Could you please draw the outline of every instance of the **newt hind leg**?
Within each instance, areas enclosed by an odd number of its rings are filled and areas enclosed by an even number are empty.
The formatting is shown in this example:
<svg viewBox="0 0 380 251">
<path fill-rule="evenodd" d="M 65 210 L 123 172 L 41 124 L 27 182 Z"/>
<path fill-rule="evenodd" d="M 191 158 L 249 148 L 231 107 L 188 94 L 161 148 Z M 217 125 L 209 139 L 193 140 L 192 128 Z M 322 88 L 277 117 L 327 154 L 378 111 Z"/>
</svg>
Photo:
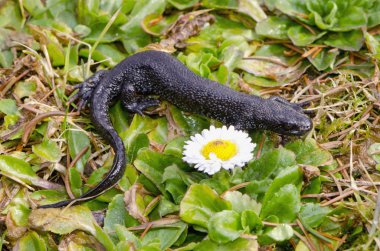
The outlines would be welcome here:
<svg viewBox="0 0 380 251">
<path fill-rule="evenodd" d="M 73 89 L 78 89 L 78 92 L 71 97 L 68 101 L 68 103 L 75 102 L 73 101 L 79 100 L 78 104 L 77 105 L 77 109 L 79 112 L 85 107 L 89 100 L 96 86 L 99 84 L 106 72 L 105 70 L 102 70 L 95 73 L 90 77 L 80 84 L 76 85 Z"/>
<path fill-rule="evenodd" d="M 157 99 L 151 98 L 143 96 L 137 94 L 133 86 L 134 85 L 127 85 L 123 88 L 122 93 L 122 104 L 127 110 L 128 111 L 133 113 L 137 113 L 143 116 L 143 113 L 147 108 L 152 107 L 158 106 L 161 102 Z"/>
</svg>

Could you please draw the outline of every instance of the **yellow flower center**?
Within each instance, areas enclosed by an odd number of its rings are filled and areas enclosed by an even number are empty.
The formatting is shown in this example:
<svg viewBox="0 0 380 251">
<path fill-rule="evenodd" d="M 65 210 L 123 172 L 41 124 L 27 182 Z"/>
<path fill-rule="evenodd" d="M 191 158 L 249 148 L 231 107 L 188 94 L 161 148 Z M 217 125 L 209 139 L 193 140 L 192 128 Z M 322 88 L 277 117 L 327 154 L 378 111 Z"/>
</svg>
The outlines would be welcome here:
<svg viewBox="0 0 380 251">
<path fill-rule="evenodd" d="M 237 148 L 236 144 L 227 140 L 217 139 L 212 141 L 211 141 L 206 144 L 201 151 L 202 155 L 207 159 L 211 159 L 209 157 L 210 153 L 214 153 L 218 158 L 224 161 L 228 160 L 234 156 L 236 155 L 238 149 Z"/>
</svg>

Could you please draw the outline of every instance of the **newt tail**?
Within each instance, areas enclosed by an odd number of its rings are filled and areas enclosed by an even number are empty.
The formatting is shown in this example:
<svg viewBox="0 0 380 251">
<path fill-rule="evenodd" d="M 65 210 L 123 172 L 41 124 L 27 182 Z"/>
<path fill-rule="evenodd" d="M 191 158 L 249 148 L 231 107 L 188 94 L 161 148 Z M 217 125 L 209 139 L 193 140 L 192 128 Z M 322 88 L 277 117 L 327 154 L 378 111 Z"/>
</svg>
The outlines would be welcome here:
<svg viewBox="0 0 380 251">
<path fill-rule="evenodd" d="M 115 153 L 113 164 L 109 172 L 103 180 L 93 188 L 92 188 L 79 197 L 74 199 L 63 201 L 57 203 L 39 206 L 38 208 L 53 208 L 64 207 L 68 205 L 76 205 L 93 199 L 99 196 L 116 185 L 124 173 L 127 161 L 124 144 L 123 142 L 112 125 L 110 118 L 108 114 L 110 105 L 114 98 L 113 95 L 104 95 L 104 91 L 99 82 L 103 79 L 104 71 L 99 71 L 80 85 L 76 86 L 79 90 L 78 94 L 74 96 L 70 101 L 80 98 L 78 106 L 79 112 L 86 104 L 90 98 L 91 112 L 91 119 L 97 130 L 100 134 L 112 147 Z M 99 116 L 104 119 L 98 120 Z"/>
</svg>

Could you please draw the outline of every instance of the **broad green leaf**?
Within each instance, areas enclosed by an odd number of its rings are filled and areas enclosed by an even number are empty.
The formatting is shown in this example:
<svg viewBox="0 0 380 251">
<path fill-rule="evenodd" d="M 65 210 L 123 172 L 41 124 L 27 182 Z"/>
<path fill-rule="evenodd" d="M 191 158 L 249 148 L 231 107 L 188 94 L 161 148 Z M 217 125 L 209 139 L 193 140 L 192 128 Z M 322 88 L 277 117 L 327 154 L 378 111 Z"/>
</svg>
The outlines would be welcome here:
<svg viewBox="0 0 380 251">
<path fill-rule="evenodd" d="M 74 168 L 70 168 L 69 171 L 69 177 L 70 187 L 73 194 L 77 197 L 79 197 L 82 193 L 81 189 L 82 185 L 82 182 L 81 175 L 78 170 Z"/>
<path fill-rule="evenodd" d="M 380 152 L 379 154 L 380 148 L 380 143 L 375 143 L 369 146 L 368 151 L 367 150 L 368 155 L 369 155 L 378 163 L 380 163 Z"/>
<path fill-rule="evenodd" d="M 166 167 L 164 172 L 163 175 L 162 180 L 165 185 L 165 190 L 168 191 L 176 204 L 179 204 L 183 197 L 186 192 L 189 185 L 195 183 L 201 179 L 201 176 L 192 175 L 185 172 L 180 169 L 175 165 L 171 165 L 171 166 Z"/>
<path fill-rule="evenodd" d="M 259 158 L 249 163 L 247 168 L 244 170 L 245 176 L 244 174 L 245 181 L 258 180 L 262 180 L 268 178 L 272 178 L 276 176 L 280 172 L 287 167 L 296 165 L 296 157 L 294 153 L 282 147 L 265 153 Z"/>
<path fill-rule="evenodd" d="M 23 2 L 22 0 L 23 7 L 35 18 L 41 17 L 41 16 L 46 10 L 45 6 L 43 4 L 40 0 L 24 0 Z"/>
<path fill-rule="evenodd" d="M 180 216 L 182 220 L 188 223 L 200 226 L 207 229 L 210 218 L 216 213 L 225 210 L 231 209 L 231 205 L 229 202 L 222 199 L 218 196 L 218 194 L 206 185 L 194 184 L 191 185 L 180 204 Z"/>
<path fill-rule="evenodd" d="M 298 164 L 311 165 L 316 166 L 320 166 L 325 165 L 332 160 L 332 157 L 330 153 L 326 150 L 320 148 L 317 144 L 315 140 L 309 138 L 304 141 L 300 140 L 295 141 L 290 143 L 285 146 L 285 148 L 290 150 L 294 152 L 296 155 L 296 160 Z"/>
<path fill-rule="evenodd" d="M 90 141 L 88 137 L 84 132 L 72 129 L 68 131 L 67 136 L 69 151 L 71 159 L 74 159 L 80 152 L 82 150 L 86 147 L 90 147 L 89 148 L 76 163 L 74 166 L 80 173 L 83 173 L 84 169 L 91 152 L 91 148 Z"/>
<path fill-rule="evenodd" d="M 211 240 L 217 242 L 215 243 L 221 244 L 233 241 L 237 239 L 241 235 L 242 229 L 239 213 L 229 210 L 222 210 L 224 211 L 218 212 L 211 217 L 208 224 L 208 233 Z"/>
<path fill-rule="evenodd" d="M 141 0 L 136 2 L 130 15 L 129 16 L 129 20 L 119 28 L 123 33 L 123 39 L 122 41 L 126 49 L 129 53 L 136 51 L 140 47 L 144 46 L 151 41 L 149 37 L 146 33 L 144 33 L 141 27 L 141 23 L 145 17 L 151 14 L 161 14 L 165 11 L 166 1 L 164 0 Z"/>
<path fill-rule="evenodd" d="M 270 244 L 276 242 L 282 242 L 286 240 L 288 240 L 293 237 L 294 232 L 291 226 L 287 225 L 288 224 L 284 224 L 273 228 L 267 232 L 259 238 L 259 242 L 264 245 Z"/>
<path fill-rule="evenodd" d="M 374 58 L 379 59 L 380 59 L 380 42 L 373 36 L 367 32 L 365 32 L 365 40 L 367 47 L 369 51 L 373 56 Z"/>
<path fill-rule="evenodd" d="M 81 206 L 76 206 L 63 209 L 52 208 L 46 209 L 37 209 L 32 211 L 29 217 L 30 226 L 36 229 L 43 231 L 49 231 L 61 235 L 70 233 L 76 230 L 81 230 L 91 234 L 98 239 L 99 242 L 102 243 L 107 250 L 114 250 L 115 247 L 108 235 L 97 225 L 95 220 L 92 215 L 91 211 L 87 207 Z"/>
<path fill-rule="evenodd" d="M 126 150 L 128 158 L 128 161 L 131 163 L 136 159 L 138 151 L 143 148 L 145 148 L 149 147 L 150 142 L 148 137 L 147 134 L 143 133 L 139 133 L 141 134 L 134 135 L 131 139 L 130 137 L 129 143 Z"/>
<path fill-rule="evenodd" d="M 157 125 L 152 131 L 148 133 L 148 136 L 150 140 L 159 144 L 166 144 L 168 139 L 168 131 L 169 127 L 168 122 L 166 118 L 158 118 L 157 121 Z"/>
<path fill-rule="evenodd" d="M 300 195 L 298 190 L 294 184 L 288 184 L 283 186 L 277 191 L 273 193 L 267 193 L 262 206 L 261 214 L 260 216 L 264 219 L 269 216 L 274 215 L 278 217 L 281 222 L 292 222 L 295 218 L 300 209 Z"/>
<path fill-rule="evenodd" d="M 16 106 L 16 101 L 12 99 L 1 99 L 0 102 L 0 112 L 5 114 L 7 115 L 11 115 L 16 114 L 18 113 L 17 104 Z"/>
<path fill-rule="evenodd" d="M 73 27 L 77 25 L 76 14 L 76 2 L 64 0 L 47 0 L 46 2 L 46 6 L 51 15 L 55 18 L 53 19 L 57 21 L 63 22 L 69 26 L 69 27 Z"/>
<path fill-rule="evenodd" d="M 322 71 L 328 69 L 334 69 L 335 61 L 340 51 L 335 48 L 336 49 L 332 49 L 324 48 L 315 56 L 309 56 L 308 59 L 313 65 L 317 70 Z"/>
<path fill-rule="evenodd" d="M 105 44 L 101 44 L 96 47 L 96 49 L 92 54 L 92 59 L 96 60 L 97 61 L 101 61 L 104 65 L 108 67 L 112 67 L 124 59 L 125 59 L 126 55 L 118 50 L 116 46 L 115 45 Z M 79 55 L 84 57 L 88 57 L 89 55 L 89 49 L 85 48 L 84 48 L 79 51 Z"/>
<path fill-rule="evenodd" d="M 180 10 L 181 10 L 191 7 L 200 1 L 198 0 L 168 0 L 168 2 L 176 8 Z"/>
<path fill-rule="evenodd" d="M 54 190 L 38 190 L 40 191 L 36 191 L 31 194 L 30 193 L 30 198 L 36 203 L 39 205 L 46 205 L 55 203 L 68 199 L 66 193 Z"/>
<path fill-rule="evenodd" d="M 24 183 L 29 185 L 32 184 L 43 188 L 52 189 L 62 190 L 61 186 L 50 182 L 38 177 L 29 164 L 23 160 L 10 156 L 4 155 L 0 155 L 0 170 L 1 174 L 23 184 Z"/>
<path fill-rule="evenodd" d="M 271 1 L 266 1 L 266 4 L 271 8 L 275 8 L 288 15 L 299 19 L 303 21 L 305 21 L 308 19 L 308 15 L 309 11 L 307 9 L 306 5 L 306 1 L 294 0 L 269 0 Z"/>
<path fill-rule="evenodd" d="M 132 245 L 136 248 L 140 248 L 142 244 L 138 237 L 137 237 L 124 226 L 119 224 L 115 224 L 114 227 L 113 231 L 116 232 L 118 239 L 121 240 L 127 241 L 129 243 L 134 244 Z"/>
<path fill-rule="evenodd" d="M 22 251 L 36 251 L 47 250 L 47 247 L 45 242 L 43 238 L 35 232 L 33 231 L 29 231 L 31 232 L 27 232 L 21 239 L 19 239 L 16 245 L 17 246 L 17 250 Z"/>
<path fill-rule="evenodd" d="M 162 185 L 163 180 L 163 176 L 165 168 L 175 163 L 179 167 L 186 167 L 182 160 L 176 157 L 162 154 L 145 148 L 140 150 L 137 157 L 133 163 L 136 168 L 153 182 L 161 191 L 161 192 L 165 193 L 165 189 L 163 183 Z"/>
<path fill-rule="evenodd" d="M 120 134 L 126 130 L 129 126 L 129 125 L 128 121 L 129 117 L 127 112 L 123 106 L 121 101 L 118 101 L 115 105 L 110 108 L 110 112 L 109 112 L 113 127 L 114 127 L 116 131 Z"/>
<path fill-rule="evenodd" d="M 176 107 L 174 106 L 170 106 L 170 111 L 174 121 L 187 135 L 189 135 L 197 133 L 203 130 L 204 129 L 209 128 L 210 124 L 210 121 L 200 116 L 196 115 L 187 115 Z"/>
<path fill-rule="evenodd" d="M 20 9 L 17 3 L 18 2 L 11 1 L 7 1 L 1 6 L 0 11 L 0 27 L 11 27 L 17 30 L 21 29 L 22 23 L 22 17 L 20 11 Z"/>
<path fill-rule="evenodd" d="M 323 221 L 325 218 L 331 211 L 332 210 L 327 207 L 322 207 L 318 204 L 310 203 L 306 203 L 308 204 L 302 205 L 300 210 L 299 217 L 303 219 L 301 220 L 310 227 L 315 228 L 319 226 Z"/>
<path fill-rule="evenodd" d="M 298 57 L 292 56 L 285 56 L 285 47 L 278 45 L 265 45 L 260 47 L 255 53 L 253 58 L 248 58 L 239 62 L 238 67 L 239 68 L 249 73 L 259 77 L 265 77 L 283 84 L 294 81 L 300 78 L 303 73 L 305 72 L 308 67 L 308 65 L 302 62 L 294 64 Z"/>
<path fill-rule="evenodd" d="M 238 7 L 238 0 L 203 0 L 202 3 L 203 6 L 207 8 L 211 8 L 228 9 L 237 9 Z"/>
<path fill-rule="evenodd" d="M 259 229 L 262 228 L 263 224 L 261 220 L 257 214 L 254 211 L 250 210 L 246 210 L 241 213 L 241 224 L 244 230 L 244 232 L 249 233 L 255 229 Z"/>
<path fill-rule="evenodd" d="M 232 210 L 237 211 L 235 212 L 241 213 L 247 210 L 251 210 L 257 214 L 259 214 L 261 209 L 261 204 L 256 201 L 252 199 L 246 194 L 242 194 L 241 192 L 237 191 L 228 191 L 228 192 L 224 194 L 223 198 L 231 203 L 232 207 Z"/>
<path fill-rule="evenodd" d="M 261 2 L 257 0 L 239 0 L 238 3 L 239 1 L 238 11 L 247 15 L 254 19 L 256 22 L 260 22 L 267 18 L 267 16 L 260 6 Z"/>
<path fill-rule="evenodd" d="M 18 226 L 28 226 L 28 217 L 31 211 L 31 209 L 27 208 L 29 207 L 20 203 L 19 203 L 9 209 L 10 216 L 14 223 Z"/>
<path fill-rule="evenodd" d="M 294 44 L 298 46 L 306 46 L 312 44 L 312 43 L 326 34 L 326 32 L 321 32 L 318 30 L 314 30 L 315 34 L 314 34 L 303 26 L 301 25 L 294 25 L 287 30 L 287 34 L 290 39 L 293 43 Z"/>
<path fill-rule="evenodd" d="M 105 218 L 104 219 L 104 230 L 116 243 L 117 241 L 115 230 L 118 224 L 122 226 L 126 226 L 129 227 L 139 225 L 139 222 L 131 216 L 129 214 L 127 210 L 126 209 L 124 200 L 123 195 L 119 195 L 121 194 L 115 196 L 109 204 L 108 207 Z M 124 239 L 119 239 L 122 240 Z"/>
<path fill-rule="evenodd" d="M 374 27 L 375 26 L 379 24 L 380 24 L 380 2 L 375 0 L 374 2 L 373 0 L 373 4 L 366 12 L 368 19 L 368 28 Z"/>
<path fill-rule="evenodd" d="M 52 162 L 58 162 L 61 158 L 61 151 L 56 142 L 55 142 L 51 140 L 44 140 L 42 143 L 35 145 L 32 146 L 32 151 L 38 156 L 44 159 L 45 160 Z"/>
<path fill-rule="evenodd" d="M 334 33 L 330 33 L 324 41 L 324 44 L 344 50 L 351 51 L 359 51 L 363 44 L 364 40 L 363 32 L 360 30 L 354 30 L 354 31 Z"/>
<path fill-rule="evenodd" d="M 182 155 L 183 149 L 184 144 L 185 146 L 185 141 L 189 139 L 186 137 L 178 137 L 168 142 L 169 143 L 165 146 L 164 153 L 168 155 L 172 155 L 178 157 L 178 158 L 182 158 L 183 154 Z"/>
<path fill-rule="evenodd" d="M 256 33 L 263 36 L 276 39 L 280 39 L 284 40 L 288 38 L 288 30 L 296 24 L 291 21 L 291 20 L 285 17 L 282 17 L 272 16 L 265 19 L 265 20 L 258 23 L 257 24 L 255 30 L 256 28 Z"/>
<path fill-rule="evenodd" d="M 200 183 L 202 184 L 206 184 L 207 185 L 216 191 L 220 194 L 229 189 L 232 185 L 230 179 L 231 181 L 231 176 L 229 172 L 225 170 L 222 170 L 218 172 L 215 174 L 211 176 L 213 177 L 203 179 Z"/>
<path fill-rule="evenodd" d="M 258 250 L 259 248 L 258 244 L 256 240 L 241 238 L 239 238 L 235 240 L 234 241 L 223 244 L 218 244 L 210 240 L 204 240 L 197 245 L 194 249 L 194 251 L 227 251 L 236 250 L 243 251 Z"/>
<path fill-rule="evenodd" d="M 22 99 L 22 98 L 31 96 L 36 90 L 37 86 L 36 82 L 28 81 L 21 81 L 15 84 L 14 92 L 17 96 L 18 98 Z"/>
<path fill-rule="evenodd" d="M 160 240 L 160 249 L 162 250 L 166 250 L 170 247 L 180 239 L 182 235 L 187 233 L 187 228 L 188 228 L 187 224 L 186 224 L 182 222 L 178 222 L 173 224 L 167 225 L 157 228 L 152 229 L 147 232 L 142 239 L 142 244 L 145 245 L 150 243 L 155 240 Z"/>
</svg>

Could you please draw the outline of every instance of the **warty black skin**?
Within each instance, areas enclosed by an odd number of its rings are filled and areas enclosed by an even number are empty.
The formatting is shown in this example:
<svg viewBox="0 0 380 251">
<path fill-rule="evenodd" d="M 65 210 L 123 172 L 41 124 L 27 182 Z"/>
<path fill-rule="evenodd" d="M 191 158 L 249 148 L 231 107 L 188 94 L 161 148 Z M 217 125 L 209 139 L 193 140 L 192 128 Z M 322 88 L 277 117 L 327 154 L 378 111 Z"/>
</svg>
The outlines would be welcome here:
<svg viewBox="0 0 380 251">
<path fill-rule="evenodd" d="M 117 99 L 121 99 L 123 105 L 128 111 L 141 114 L 146 108 L 159 105 L 159 100 L 166 100 L 185 111 L 202 115 L 219 121 L 226 125 L 233 125 L 238 129 L 250 130 L 259 129 L 264 129 L 287 135 L 302 135 L 311 129 L 312 123 L 310 119 L 299 104 L 290 103 L 279 97 L 273 97 L 266 99 L 235 91 L 216 82 L 201 77 L 195 74 L 175 58 L 166 53 L 157 51 L 144 51 L 136 54 L 125 59 L 109 71 L 99 71 L 83 83 L 77 86 L 80 90 L 73 99 L 80 98 L 78 108 L 79 110 L 90 100 L 91 119 L 100 135 L 110 143 L 115 152 L 114 163 L 106 177 L 95 187 L 91 189 L 78 198 L 53 204 L 43 206 L 39 208 L 50 208 L 61 207 L 71 204 L 76 204 L 93 199 L 114 186 L 123 175 L 127 161 L 123 142 L 113 127 L 108 114 L 111 104 Z"/>
</svg>

